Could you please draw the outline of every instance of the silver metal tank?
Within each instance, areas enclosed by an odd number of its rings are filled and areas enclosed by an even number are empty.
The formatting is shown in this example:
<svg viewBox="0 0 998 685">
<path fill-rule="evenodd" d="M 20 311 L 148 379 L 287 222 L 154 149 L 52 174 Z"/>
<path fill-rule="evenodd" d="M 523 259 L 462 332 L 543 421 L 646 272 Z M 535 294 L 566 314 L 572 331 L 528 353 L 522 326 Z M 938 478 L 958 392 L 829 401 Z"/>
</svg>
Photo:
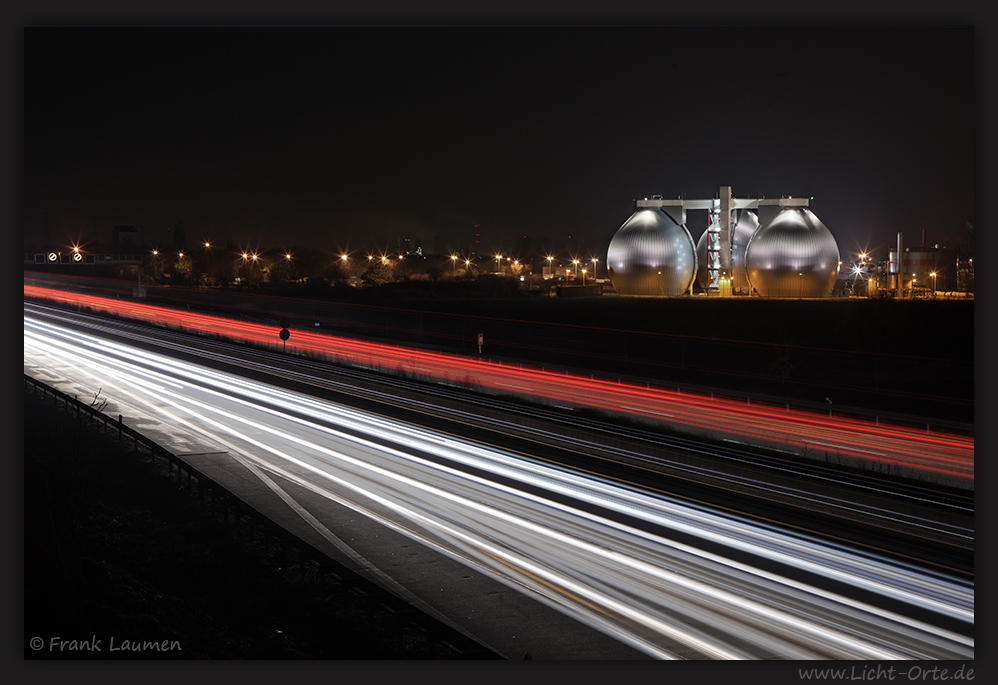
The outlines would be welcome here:
<svg viewBox="0 0 998 685">
<path fill-rule="evenodd" d="M 687 228 L 677 222 L 659 207 L 638 208 L 616 232 L 610 242 L 607 252 L 608 275 L 616 292 L 625 295 L 677 296 L 687 293 L 696 275 L 697 265 L 696 246 Z"/>
<path fill-rule="evenodd" d="M 747 209 L 738 209 L 731 212 L 730 229 L 732 237 L 730 256 L 730 266 L 720 265 L 732 279 L 732 290 L 737 294 L 748 294 L 750 288 L 747 276 L 746 261 L 746 248 L 752 236 L 760 226 L 758 217 L 755 212 Z M 701 288 L 706 290 L 708 286 L 708 232 L 706 229 L 697 242 L 697 248 L 698 270 L 696 279 Z M 721 253 L 722 259 L 726 251 L 722 246 Z"/>
<path fill-rule="evenodd" d="M 836 241 L 826 226 L 806 207 L 785 207 L 772 219 L 755 231 L 746 248 L 747 275 L 750 286 L 756 294 L 766 297 L 818 298 L 828 296 L 834 286 L 839 269 L 839 253 Z"/>
</svg>

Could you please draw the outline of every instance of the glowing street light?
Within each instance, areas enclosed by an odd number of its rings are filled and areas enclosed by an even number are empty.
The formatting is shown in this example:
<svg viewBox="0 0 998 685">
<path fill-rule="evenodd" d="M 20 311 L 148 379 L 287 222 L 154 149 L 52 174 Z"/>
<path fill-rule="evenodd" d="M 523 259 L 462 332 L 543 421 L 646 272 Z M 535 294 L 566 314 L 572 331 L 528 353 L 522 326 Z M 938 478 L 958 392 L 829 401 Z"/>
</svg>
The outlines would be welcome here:
<svg viewBox="0 0 998 685">
<path fill-rule="evenodd" d="M 257 259 L 257 255 L 245 252 L 244 251 L 241 255 L 243 261 L 244 267 L 249 265 Z"/>
<path fill-rule="evenodd" d="M 578 276 L 578 272 L 579 260 L 574 258 L 573 263 L 575 266 L 575 277 L 577 278 Z"/>
<path fill-rule="evenodd" d="M 597 269 L 598 265 L 597 263 L 598 261 L 598 257 L 594 257 L 590 260 L 593 264 L 593 266 L 594 278 L 598 277 Z"/>
<path fill-rule="evenodd" d="M 457 255 L 451 255 L 452 265 L 452 277 L 456 277 L 456 262 L 458 258 Z"/>
<path fill-rule="evenodd" d="M 582 269 L 582 277 L 583 275 L 582 282 L 583 287 L 585 284 L 585 278 L 587 271 L 587 269 Z"/>
<path fill-rule="evenodd" d="M 936 272 L 931 272 L 930 274 L 933 279 L 933 293 L 935 293 L 936 289 L 936 276 L 937 276 Z"/>
<path fill-rule="evenodd" d="M 206 255 L 206 266 L 207 278 L 209 282 L 211 278 L 210 263 L 210 248 L 211 246 L 210 241 L 205 241 L 203 245 L 205 249 Z"/>
</svg>

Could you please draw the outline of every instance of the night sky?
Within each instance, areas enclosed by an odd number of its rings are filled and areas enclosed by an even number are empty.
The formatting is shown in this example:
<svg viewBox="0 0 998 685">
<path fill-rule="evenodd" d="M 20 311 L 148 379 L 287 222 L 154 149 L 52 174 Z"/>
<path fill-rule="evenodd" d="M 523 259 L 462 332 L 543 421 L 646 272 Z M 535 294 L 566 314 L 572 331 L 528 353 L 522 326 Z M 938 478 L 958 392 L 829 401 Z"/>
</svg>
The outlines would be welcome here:
<svg viewBox="0 0 998 685">
<path fill-rule="evenodd" d="M 109 240 L 114 225 L 135 225 L 150 241 L 165 240 L 181 220 L 189 243 L 230 238 L 242 246 L 365 250 L 376 238 L 393 244 L 401 233 L 441 253 L 467 245 L 477 230 L 483 251 L 507 250 L 525 235 L 539 251 L 604 253 L 611 238 L 643 196 L 711 198 L 726 184 L 736 197 L 804 196 L 836 238 L 843 259 L 864 249 L 886 251 L 903 231 L 906 245 L 945 243 L 975 211 L 976 35 L 972 27 L 647 27 L 27 28 L 24 33 L 24 240 Z M 705 212 L 688 212 L 688 228 L 696 240 L 706 227 Z"/>
</svg>

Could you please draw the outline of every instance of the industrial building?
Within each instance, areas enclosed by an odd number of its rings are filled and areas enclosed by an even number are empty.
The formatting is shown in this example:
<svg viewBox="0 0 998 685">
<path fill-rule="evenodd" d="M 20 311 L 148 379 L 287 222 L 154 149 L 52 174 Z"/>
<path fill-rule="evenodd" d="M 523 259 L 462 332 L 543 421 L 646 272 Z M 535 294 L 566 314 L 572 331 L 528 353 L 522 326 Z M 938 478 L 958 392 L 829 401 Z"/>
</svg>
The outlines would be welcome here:
<svg viewBox="0 0 998 685">
<path fill-rule="evenodd" d="M 828 297 L 834 287 L 839 269 L 839 251 L 833 235 L 810 209 L 808 198 L 734 198 L 729 186 L 722 186 L 717 198 L 705 200 L 691 199 L 666 200 L 659 196 L 636 201 L 635 211 L 615 233 L 607 250 L 608 275 L 615 290 L 624 295 L 674 296 L 693 293 L 694 283 L 706 294 L 804 298 Z M 694 242 L 686 225 L 686 210 L 707 210 L 708 227 L 698 242 Z"/>
<path fill-rule="evenodd" d="M 869 297 L 886 295 L 903 298 L 910 297 L 932 296 L 940 293 L 973 292 L 973 259 L 959 260 L 956 250 L 938 245 L 925 245 L 924 232 L 921 246 L 905 246 L 904 235 L 898 232 L 896 247 L 889 248 L 888 261 L 870 265 L 864 272 Z"/>
</svg>

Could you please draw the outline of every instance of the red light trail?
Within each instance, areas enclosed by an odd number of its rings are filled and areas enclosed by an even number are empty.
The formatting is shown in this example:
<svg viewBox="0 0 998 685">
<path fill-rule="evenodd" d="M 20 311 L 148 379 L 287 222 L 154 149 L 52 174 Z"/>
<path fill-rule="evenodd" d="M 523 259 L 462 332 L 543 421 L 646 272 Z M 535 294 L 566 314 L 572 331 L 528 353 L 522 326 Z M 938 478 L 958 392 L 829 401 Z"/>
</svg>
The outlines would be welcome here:
<svg viewBox="0 0 998 685">
<path fill-rule="evenodd" d="M 289 349 L 380 370 L 403 371 L 410 375 L 458 384 L 473 384 L 492 391 L 526 395 L 551 402 L 594 408 L 656 421 L 686 432 L 708 433 L 738 442 L 795 450 L 803 457 L 832 456 L 845 463 L 876 462 L 900 475 L 915 477 L 928 472 L 972 483 L 974 476 L 974 438 L 846 417 L 836 417 L 788 407 L 757 404 L 689 392 L 633 384 L 595 376 L 559 372 L 523 365 L 514 366 L 476 356 L 462 356 L 391 344 L 362 341 L 314 331 L 296 330 L 288 342 Z M 278 327 L 189 311 L 175 310 L 131 301 L 86 295 L 24 285 L 24 295 L 93 309 L 148 322 L 257 343 L 278 346 Z"/>
</svg>

